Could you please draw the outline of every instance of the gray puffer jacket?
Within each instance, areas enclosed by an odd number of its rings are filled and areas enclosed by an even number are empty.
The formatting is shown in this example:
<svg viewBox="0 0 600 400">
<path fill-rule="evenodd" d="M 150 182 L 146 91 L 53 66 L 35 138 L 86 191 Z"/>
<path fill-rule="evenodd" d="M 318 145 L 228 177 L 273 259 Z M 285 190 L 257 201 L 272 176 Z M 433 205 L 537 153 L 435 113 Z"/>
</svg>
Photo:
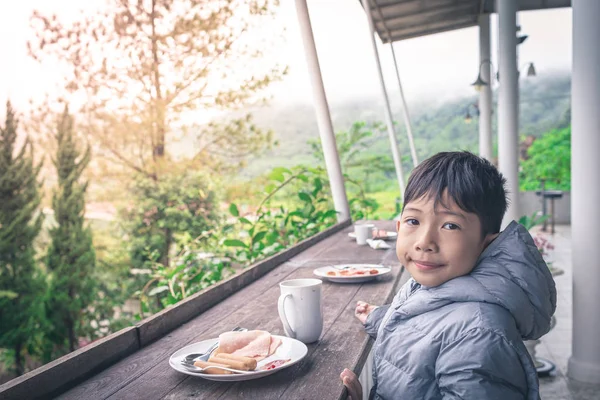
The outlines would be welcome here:
<svg viewBox="0 0 600 400">
<path fill-rule="evenodd" d="M 390 305 L 379 307 L 370 314 L 365 325 L 366 331 L 376 339 L 373 349 L 374 363 L 373 374 L 374 386 L 369 397 L 376 399 L 496 399 L 501 400 L 518 399 L 539 400 L 539 387 L 535 368 L 522 340 L 536 339 L 548 332 L 556 304 L 555 284 L 549 271 L 527 230 L 513 221 L 484 251 L 471 274 L 453 279 L 437 287 L 424 287 L 411 279 L 403 286 Z"/>
</svg>

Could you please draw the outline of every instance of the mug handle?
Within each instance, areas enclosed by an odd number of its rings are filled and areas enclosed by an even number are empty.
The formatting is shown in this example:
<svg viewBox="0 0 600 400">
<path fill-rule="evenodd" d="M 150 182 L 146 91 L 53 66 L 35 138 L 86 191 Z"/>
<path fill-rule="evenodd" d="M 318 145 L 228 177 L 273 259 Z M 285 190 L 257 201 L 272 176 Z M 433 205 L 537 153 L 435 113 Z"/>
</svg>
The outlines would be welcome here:
<svg viewBox="0 0 600 400">
<path fill-rule="evenodd" d="M 288 336 L 295 339 L 296 338 L 296 334 L 291 327 L 285 315 L 284 306 L 284 305 L 286 298 L 293 296 L 289 293 L 286 294 L 283 294 L 279 297 L 278 302 L 278 310 L 280 318 L 281 319 L 284 326 L 284 329 Z"/>
</svg>

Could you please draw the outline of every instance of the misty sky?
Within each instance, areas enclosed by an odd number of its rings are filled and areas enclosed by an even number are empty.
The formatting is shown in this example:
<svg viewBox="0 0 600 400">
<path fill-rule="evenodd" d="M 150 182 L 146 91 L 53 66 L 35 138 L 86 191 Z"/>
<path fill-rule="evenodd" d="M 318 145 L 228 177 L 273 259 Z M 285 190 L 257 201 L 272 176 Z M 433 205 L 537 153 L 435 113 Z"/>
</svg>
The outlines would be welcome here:
<svg viewBox="0 0 600 400">
<path fill-rule="evenodd" d="M 308 3 L 325 85 L 330 102 L 379 95 L 378 79 L 365 16 L 358 0 L 309 0 Z M 473 91 L 469 85 L 476 78 L 478 65 L 478 28 L 470 28 L 397 42 L 395 48 L 400 64 L 400 72 L 408 102 L 434 98 L 440 100 L 469 94 Z M 84 2 L 77 0 L 22 0 L 18 2 L 0 0 L 0 111 L 9 96 L 17 108 L 26 107 L 28 100 L 52 89 L 57 72 L 51 65 L 40 66 L 27 57 L 25 43 L 32 34 L 29 27 L 29 17 L 33 9 L 56 13 L 63 19 L 75 18 L 80 7 L 85 7 L 88 13 L 100 0 Z M 528 39 L 519 49 L 520 64 L 533 61 L 540 76 L 555 71 L 569 71 L 571 67 L 571 8 L 541 11 L 519 13 L 519 23 L 522 27 L 521 33 L 529 35 Z M 293 0 L 281 0 L 280 21 L 286 26 L 285 45 L 272 56 L 290 67 L 290 72 L 285 81 L 272 88 L 275 102 L 299 101 L 311 102 L 311 92 Z M 393 95 L 397 89 L 389 47 L 379 46 L 389 90 Z M 492 20 L 492 58 L 496 66 L 497 31 L 496 16 Z"/>
</svg>

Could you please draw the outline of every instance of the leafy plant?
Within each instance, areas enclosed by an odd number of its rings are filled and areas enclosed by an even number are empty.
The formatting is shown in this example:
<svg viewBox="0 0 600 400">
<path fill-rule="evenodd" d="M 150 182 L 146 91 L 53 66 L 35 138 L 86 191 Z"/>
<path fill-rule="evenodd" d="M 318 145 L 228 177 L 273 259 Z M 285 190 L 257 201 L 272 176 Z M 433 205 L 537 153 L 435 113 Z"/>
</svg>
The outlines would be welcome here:
<svg viewBox="0 0 600 400">
<path fill-rule="evenodd" d="M 156 261 L 150 264 L 150 268 L 132 270 L 135 274 L 146 275 L 150 278 L 142 289 L 136 292 L 135 296 L 139 297 L 141 301 L 140 318 L 174 304 L 187 297 L 212 285 L 221 280 L 228 274 L 232 273 L 231 261 L 228 257 L 206 251 L 207 241 L 216 245 L 216 232 L 208 232 L 192 240 L 188 235 L 183 241 L 181 251 L 176 255 L 168 266 Z M 155 259 L 159 256 L 155 254 Z"/>
<path fill-rule="evenodd" d="M 546 180 L 545 188 L 569 191 L 571 187 L 571 172 L 570 168 L 571 160 L 571 128 L 569 127 L 559 130 L 552 130 L 533 142 L 529 148 L 527 153 L 529 158 L 521 162 L 520 185 L 520 190 L 536 190 L 540 188 L 540 180 Z"/>
<path fill-rule="evenodd" d="M 335 133 L 338 152 L 348 195 L 351 215 L 353 220 L 379 218 L 375 213 L 379 208 L 378 202 L 373 198 L 367 195 L 371 181 L 376 174 L 391 174 L 395 172 L 394 165 L 389 156 L 374 153 L 369 150 L 382 135 L 383 127 L 381 123 L 375 123 L 369 124 L 363 121 L 353 122 L 348 130 Z M 323 149 L 319 140 L 309 140 L 312 156 L 319 160 L 323 160 Z"/>
<path fill-rule="evenodd" d="M 85 320 L 82 324 L 83 336 L 91 341 L 131 325 L 135 321 L 134 314 L 126 301 L 133 297 L 133 293 L 145 284 L 146 280 L 139 275 L 131 275 L 131 264 L 129 255 L 128 242 L 130 238 L 124 231 L 117 221 L 97 221 L 92 221 L 94 246 L 96 254 L 96 267 L 92 274 L 96 284 L 96 295 L 93 302 L 84 314 Z"/>
<path fill-rule="evenodd" d="M 344 174 L 345 182 L 347 183 L 351 183 L 356 190 L 355 195 L 349 198 L 349 204 L 352 221 L 368 219 L 379 219 L 379 217 L 376 213 L 380 206 L 376 198 L 368 197 L 360 182 L 352 179 L 346 174 Z"/>
<path fill-rule="evenodd" d="M 129 208 L 123 212 L 124 227 L 130 236 L 130 244 L 131 260 L 133 268 L 146 268 L 148 262 L 159 262 L 167 268 L 171 265 L 170 260 L 179 235 L 188 235 L 199 238 L 202 233 L 211 229 L 217 224 L 220 218 L 217 193 L 209 179 L 203 174 L 197 172 L 183 171 L 172 171 L 168 176 L 164 176 L 158 180 L 139 178 L 132 189 L 133 201 Z"/>
<path fill-rule="evenodd" d="M 187 232 L 178 236 L 177 244 L 181 249 L 178 254 L 170 259 L 167 265 L 161 262 L 161 253 L 157 250 L 148 253 L 144 268 L 134 268 L 132 272 L 147 278 L 146 285 L 135 294 L 141 301 L 140 318 L 173 304 L 194 293 L 213 285 L 237 268 L 244 267 L 277 253 L 319 232 L 336 223 L 336 212 L 333 208 L 326 173 L 323 169 L 299 166 L 288 169 L 280 167 L 273 169 L 268 176 L 263 198 L 253 211 L 245 211 L 235 203 L 229 204 L 230 219 L 221 226 L 216 221 L 212 229 L 203 232 L 195 239 Z M 364 198 L 358 197 L 350 200 L 355 217 L 368 217 L 377 204 Z M 364 193 L 359 183 L 355 181 L 359 193 Z"/>
<path fill-rule="evenodd" d="M 524 215 L 519 218 L 518 223 L 522 225 L 528 230 L 529 230 L 536 226 L 544 223 L 550 216 L 548 215 L 542 215 L 541 213 L 535 212 L 530 216 Z"/>
<path fill-rule="evenodd" d="M 253 215 L 242 215 L 237 205 L 233 202 L 229 208 L 230 213 L 235 222 L 225 227 L 224 231 L 228 237 L 223 241 L 224 245 L 234 249 L 235 260 L 240 263 L 249 264 L 278 252 L 336 223 L 336 212 L 331 206 L 331 201 L 324 169 L 298 166 L 290 169 L 280 167 L 273 169 L 269 176 L 269 181 L 265 189 L 266 195 L 260 203 Z M 279 194 L 289 200 L 286 205 L 273 206 L 273 202 Z"/>
<path fill-rule="evenodd" d="M 385 130 L 382 123 L 367 123 L 362 120 L 351 124 L 350 129 L 341 131 L 335 133 L 337 148 L 343 173 L 347 182 L 349 176 L 354 177 L 352 183 L 359 182 L 363 192 L 360 196 L 364 198 L 364 193 L 372 190 L 372 182 L 377 176 L 390 177 L 395 174 L 395 168 L 391 157 L 387 154 L 378 154 L 373 148 L 374 144 L 381 140 L 384 136 Z M 323 150 L 320 140 L 308 140 L 312 156 L 318 160 L 324 161 Z M 350 194 L 355 194 L 356 186 L 350 185 L 347 189 Z"/>
</svg>

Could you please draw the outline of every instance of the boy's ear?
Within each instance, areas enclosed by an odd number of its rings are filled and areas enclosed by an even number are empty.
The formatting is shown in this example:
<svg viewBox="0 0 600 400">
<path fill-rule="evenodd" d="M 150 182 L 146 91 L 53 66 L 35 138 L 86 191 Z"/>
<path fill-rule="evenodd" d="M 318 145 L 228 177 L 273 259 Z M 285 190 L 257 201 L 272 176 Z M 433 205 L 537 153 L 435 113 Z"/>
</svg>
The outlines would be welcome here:
<svg viewBox="0 0 600 400">
<path fill-rule="evenodd" d="M 401 221 L 399 220 L 397 220 L 396 223 L 396 231 L 398 232 L 399 230 Z"/>
</svg>

